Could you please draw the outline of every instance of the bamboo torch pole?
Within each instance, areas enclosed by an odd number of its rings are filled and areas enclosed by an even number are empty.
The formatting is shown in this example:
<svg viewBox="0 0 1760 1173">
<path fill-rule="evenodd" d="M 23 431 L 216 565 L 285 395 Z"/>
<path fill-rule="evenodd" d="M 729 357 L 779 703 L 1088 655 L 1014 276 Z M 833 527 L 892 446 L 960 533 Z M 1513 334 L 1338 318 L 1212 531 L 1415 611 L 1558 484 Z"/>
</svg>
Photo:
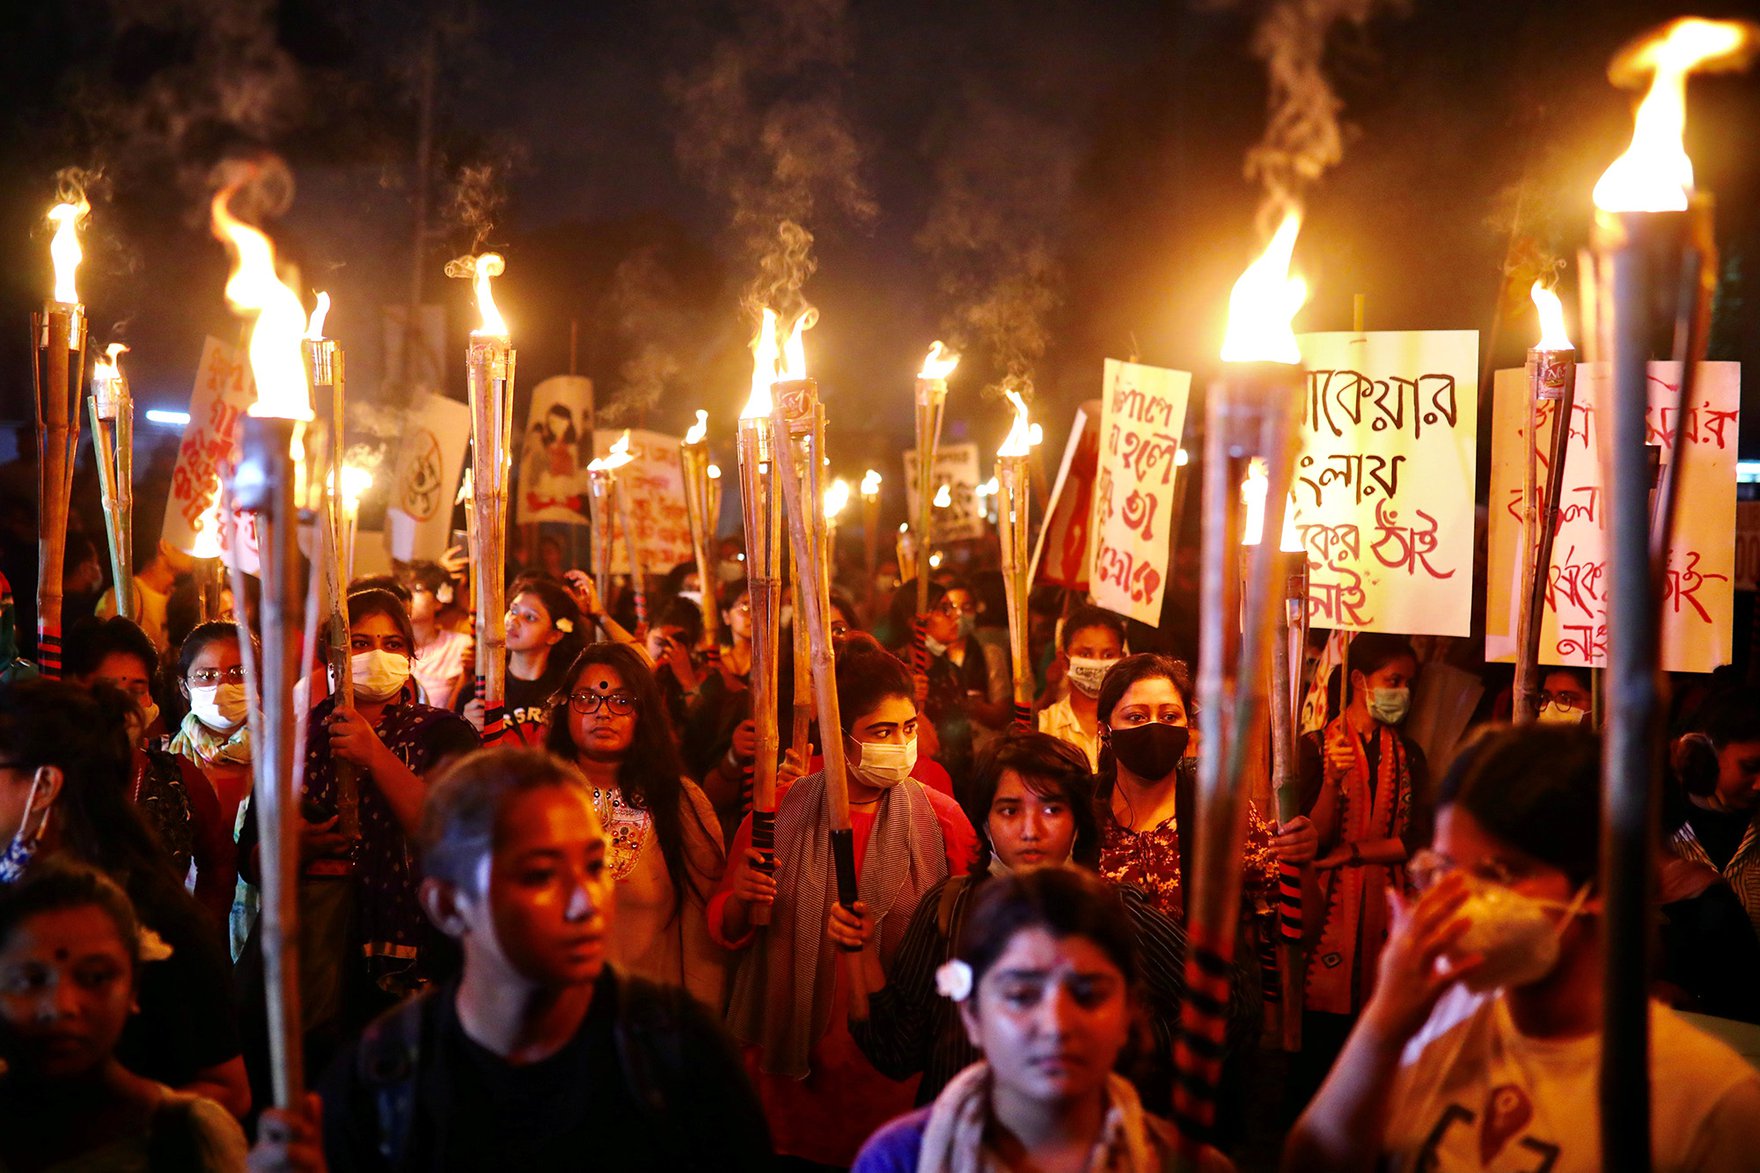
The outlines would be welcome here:
<svg viewBox="0 0 1760 1173">
<path fill-rule="evenodd" d="M 138 620 L 132 566 L 133 403 L 129 385 L 120 365 L 120 355 L 129 349 L 122 343 L 112 342 L 95 363 L 89 409 L 118 615 Z"/>
<path fill-rule="evenodd" d="M 714 532 L 710 501 L 711 493 L 720 487 L 709 476 L 710 459 L 707 441 L 707 412 L 699 409 L 696 422 L 687 433 L 680 445 L 680 459 L 687 514 L 702 600 L 703 630 L 702 648 L 712 656 L 718 656 L 719 643 L 718 628 L 720 613 L 716 603 L 709 548 Z"/>
<path fill-rule="evenodd" d="M 776 810 L 776 775 L 779 751 L 778 672 L 781 569 L 781 519 L 775 495 L 777 440 L 771 420 L 771 387 L 776 361 L 775 316 L 767 308 L 754 345 L 754 369 L 751 394 L 738 420 L 738 458 L 752 628 L 750 683 L 756 738 L 752 785 L 752 845 L 764 859 L 760 869 L 767 873 L 774 871 L 774 837 Z M 770 910 L 766 905 L 752 909 L 753 922 L 768 925 Z"/>
<path fill-rule="evenodd" d="M 1716 264 L 1710 196 L 1692 189 L 1692 167 L 1683 147 L 1686 75 L 1693 70 L 1742 65 L 1756 40 L 1753 25 L 1683 18 L 1623 49 L 1609 69 L 1615 85 L 1651 84 L 1637 111 L 1632 145 L 1597 182 L 1587 271 L 1599 354 L 1611 364 L 1611 403 L 1599 416 L 1607 521 L 1607 695 L 1603 761 L 1601 889 L 1604 951 L 1602 1040 L 1599 1093 L 1602 1167 L 1622 1173 L 1641 1173 L 1651 1167 L 1649 1004 L 1653 870 L 1663 752 L 1660 617 L 1684 428 L 1675 428 L 1676 447 L 1651 512 L 1648 450 L 1649 362 L 1654 351 L 1669 353 L 1681 366 L 1676 411 L 1690 403 L 1704 351 Z"/>
<path fill-rule="evenodd" d="M 1275 580 L 1275 549 L 1267 542 L 1253 548 L 1243 586 L 1236 569 L 1241 521 L 1236 494 L 1252 457 L 1264 460 L 1268 501 L 1286 500 L 1298 438 L 1304 375 L 1289 320 L 1305 298 L 1305 285 L 1286 275 L 1300 217 L 1291 209 L 1265 253 L 1247 269 L 1233 291 L 1221 373 L 1207 392 L 1204 473 L 1201 495 L 1200 642 L 1197 696 L 1203 752 L 1199 760 L 1187 918 L 1189 947 L 1180 1035 L 1175 1051 L 1174 1118 L 1180 1129 L 1180 1167 L 1196 1170 L 1201 1149 L 1214 1125 L 1240 905 L 1246 813 L 1243 791 L 1249 755 L 1261 752 L 1269 703 L 1266 695 L 1280 586 Z"/>
<path fill-rule="evenodd" d="M 82 397 L 88 320 L 76 289 L 76 270 L 82 255 L 75 229 L 90 209 L 83 199 L 56 204 L 48 216 L 58 225 L 50 246 L 55 273 L 54 294 L 32 318 L 33 359 L 38 450 L 39 568 L 37 592 L 38 664 L 45 678 L 59 679 L 62 672 L 62 616 L 64 563 L 72 477 L 80 430 L 76 404 Z"/>
<path fill-rule="evenodd" d="M 1026 403 L 1017 391 L 1010 389 L 1004 392 L 1015 412 L 1012 427 L 996 455 L 995 472 L 997 491 L 1001 570 L 1005 591 L 1011 663 L 1014 724 L 1021 729 L 1032 729 L 1032 672 L 1028 649 L 1028 573 L 1031 551 L 1028 540 L 1030 504 L 1030 485 L 1028 463 L 1031 452 L 1029 418 Z"/>
<path fill-rule="evenodd" d="M 260 714 L 253 726 L 253 806 L 259 819 L 262 887 L 261 922 L 275 1106 L 303 1111 L 304 1086 L 299 989 L 299 943 L 297 898 L 300 815 L 293 694 L 300 658 L 297 652 L 304 628 L 298 572 L 298 534 L 302 464 L 307 447 L 322 448 L 309 423 L 314 416 L 299 342 L 306 320 L 298 296 L 275 275 L 273 247 L 262 233 L 234 219 L 227 206 L 234 187 L 217 193 L 211 209 L 214 232 L 235 256 L 225 295 L 236 313 L 254 316 L 249 351 L 258 397 L 243 421 L 239 462 L 231 473 L 231 502 L 254 515 L 260 557 L 262 666 L 257 682 Z M 236 606 L 243 635 L 245 607 Z"/>
<path fill-rule="evenodd" d="M 773 384 L 773 418 L 786 500 L 793 556 L 801 569 L 801 594 L 804 607 L 805 637 L 811 649 L 811 673 L 824 742 L 824 774 L 838 902 L 852 911 L 859 895 L 848 793 L 848 781 L 836 687 L 834 651 L 830 633 L 828 584 L 824 573 L 823 464 L 824 413 L 817 396 L 816 382 L 804 377 L 792 377 Z M 845 952 L 845 975 L 851 1020 L 867 1019 L 868 999 L 859 949 Z M 805 374 L 797 350 L 802 324 L 798 321 L 790 347 L 789 375 Z"/>
<path fill-rule="evenodd" d="M 1517 614 L 1517 660 L 1512 717 L 1517 724 L 1533 721 L 1537 713 L 1539 685 L 1539 651 L 1553 544 L 1559 521 L 1560 502 L 1574 406 L 1576 353 L 1565 330 L 1562 307 L 1556 294 L 1535 281 L 1530 294 L 1541 314 L 1542 337 L 1538 345 L 1527 352 L 1528 422 L 1522 536 L 1523 568 Z M 1551 417 L 1544 480 L 1539 476 L 1542 415 Z"/>
<path fill-rule="evenodd" d="M 880 528 L 880 515 L 882 478 L 878 470 L 866 469 L 859 488 L 862 507 L 864 550 L 864 577 L 862 601 L 870 627 L 878 618 L 875 609 L 881 535 Z"/>
<path fill-rule="evenodd" d="M 448 264 L 448 275 L 472 278 L 482 323 L 472 334 L 466 355 L 474 472 L 471 501 L 474 517 L 473 544 L 477 693 L 484 703 L 483 744 L 496 745 L 505 735 L 505 635 L 506 507 L 510 466 L 508 449 L 517 352 L 511 347 L 509 330 L 493 299 L 491 279 L 505 271 L 504 259 L 497 253 L 487 253 Z"/>
<path fill-rule="evenodd" d="M 931 346 L 915 384 L 917 515 L 915 519 L 916 613 L 912 638 L 912 664 L 917 673 L 927 673 L 930 659 L 925 640 L 924 624 L 928 603 L 936 456 L 947 393 L 947 378 L 957 366 L 960 358 L 937 339 Z"/>
</svg>

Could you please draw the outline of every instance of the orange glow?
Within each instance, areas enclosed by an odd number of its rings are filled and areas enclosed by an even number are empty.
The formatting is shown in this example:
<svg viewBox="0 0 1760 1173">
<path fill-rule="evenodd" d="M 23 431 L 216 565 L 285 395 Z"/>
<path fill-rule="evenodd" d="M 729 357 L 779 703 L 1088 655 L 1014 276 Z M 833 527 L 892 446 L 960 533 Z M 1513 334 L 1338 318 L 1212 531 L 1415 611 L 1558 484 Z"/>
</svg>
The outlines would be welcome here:
<svg viewBox="0 0 1760 1173">
<path fill-rule="evenodd" d="M 1541 337 L 1535 348 L 1542 350 L 1574 350 L 1566 325 L 1562 303 L 1554 291 L 1544 287 L 1538 279 L 1531 287 L 1531 298 L 1538 312 L 1541 325 Z"/>
<path fill-rule="evenodd" d="M 1031 447 L 1031 429 L 1029 423 L 1027 405 L 1017 391 L 1005 390 L 1004 395 L 1013 407 L 1015 414 L 1013 424 L 1004 442 L 995 454 L 1000 458 L 1029 456 Z"/>
<path fill-rule="evenodd" d="M 1245 510 L 1242 527 L 1242 544 L 1246 546 L 1258 546 L 1262 540 L 1268 483 L 1267 473 L 1262 458 L 1253 458 L 1249 463 L 1248 474 L 1241 487 L 1241 495 Z M 1293 502 L 1286 500 L 1279 550 L 1292 553 L 1302 550 L 1299 528 L 1295 525 Z"/>
<path fill-rule="evenodd" d="M 937 508 L 948 508 L 953 503 L 949 484 L 943 483 L 938 488 L 932 500 L 933 506 Z"/>
<path fill-rule="evenodd" d="M 1220 357 L 1226 362 L 1267 362 L 1300 364 L 1301 356 L 1291 323 L 1307 298 L 1306 282 L 1289 274 L 1290 261 L 1301 221 L 1300 213 L 1291 208 L 1263 253 L 1244 271 L 1231 292 L 1227 327 Z"/>
<path fill-rule="evenodd" d="M 696 422 L 687 432 L 683 439 L 683 443 L 687 445 L 694 445 L 703 443 L 706 439 L 707 425 L 707 412 L 699 408 L 696 412 Z"/>
<path fill-rule="evenodd" d="M 505 340 L 509 338 L 509 329 L 494 300 L 490 279 L 500 275 L 505 271 L 505 259 L 498 253 L 484 253 L 475 257 L 473 268 L 475 294 L 482 321 L 480 327 L 472 332 L 473 336 L 493 337 Z"/>
<path fill-rule="evenodd" d="M 945 380 L 959 365 L 960 355 L 948 349 L 941 341 L 937 340 L 931 345 L 917 378 L 927 380 Z"/>
<path fill-rule="evenodd" d="M 248 411 L 252 416 L 304 420 L 313 419 L 301 342 L 307 319 L 298 294 L 281 281 L 276 272 L 273 246 L 266 234 L 233 218 L 227 205 L 236 187 L 229 187 L 216 194 L 211 205 L 212 229 L 216 237 L 228 245 L 234 262 L 224 293 L 233 311 L 243 316 L 255 315 L 248 350 L 258 398 Z"/>
<path fill-rule="evenodd" d="M 321 291 L 316 294 L 316 302 L 308 323 L 305 338 L 310 341 L 319 341 L 325 339 L 324 328 L 327 316 L 331 306 L 331 300 L 327 292 Z"/>
<path fill-rule="evenodd" d="M 837 478 L 823 490 L 823 500 L 824 516 L 827 521 L 835 521 L 847 506 L 851 496 L 851 486 L 845 478 Z"/>
<path fill-rule="evenodd" d="M 795 321 L 789 336 L 782 349 L 782 365 L 776 375 L 776 381 L 791 381 L 807 379 L 807 366 L 804 353 L 804 331 L 813 327 L 816 323 L 818 315 L 817 310 L 810 309 L 803 312 Z"/>
<path fill-rule="evenodd" d="M 612 444 L 604 458 L 596 458 L 588 463 L 588 471 L 614 471 L 632 462 L 634 458 L 630 451 L 631 433 L 629 429 L 625 429 L 620 439 Z"/>
<path fill-rule="evenodd" d="M 57 203 L 47 215 L 57 226 L 49 247 L 54 270 L 54 302 L 76 305 L 79 301 L 76 285 L 77 269 L 83 257 L 83 251 L 78 241 L 77 228 L 90 211 L 89 205 L 83 198 L 77 203 Z"/>
<path fill-rule="evenodd" d="M 1693 168 L 1683 144 L 1686 111 L 1685 81 L 1695 70 L 1725 68 L 1740 64 L 1751 44 L 1750 27 L 1737 22 L 1685 18 L 1675 21 L 1616 60 L 1615 78 L 1650 76 L 1650 88 L 1636 110 L 1631 145 L 1603 174 L 1593 190 L 1594 205 L 1607 212 L 1656 212 L 1685 210 L 1694 187 Z"/>
<path fill-rule="evenodd" d="M 881 491 L 882 477 L 878 471 L 871 468 L 865 471 L 859 490 L 861 496 L 865 499 L 872 500 L 878 498 Z"/>
</svg>

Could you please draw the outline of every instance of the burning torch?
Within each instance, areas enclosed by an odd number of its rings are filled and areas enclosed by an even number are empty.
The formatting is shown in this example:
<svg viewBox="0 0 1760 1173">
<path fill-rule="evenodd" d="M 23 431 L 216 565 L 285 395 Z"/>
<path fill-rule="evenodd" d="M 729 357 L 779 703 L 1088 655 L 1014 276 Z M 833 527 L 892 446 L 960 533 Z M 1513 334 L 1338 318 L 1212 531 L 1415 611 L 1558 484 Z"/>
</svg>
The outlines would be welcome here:
<svg viewBox="0 0 1760 1173">
<path fill-rule="evenodd" d="M 129 385 L 120 365 L 120 355 L 129 349 L 123 343 L 113 341 L 95 362 L 89 408 L 114 586 L 117 614 L 136 619 L 132 558 L 132 499 L 133 403 Z"/>
<path fill-rule="evenodd" d="M 1198 702 L 1203 754 L 1199 759 L 1187 919 L 1189 946 L 1186 974 L 1189 995 L 1182 1008 L 1174 1104 L 1185 1164 L 1194 1168 L 1199 1147 L 1214 1122 L 1240 904 L 1247 807 L 1243 795 L 1247 760 L 1263 743 L 1271 653 L 1277 630 L 1276 552 L 1268 542 L 1253 547 L 1242 583 L 1237 564 L 1241 517 L 1235 501 L 1252 457 L 1265 461 L 1267 500 L 1286 500 L 1299 436 L 1304 373 L 1290 321 L 1307 297 L 1305 283 L 1287 273 L 1301 217 L 1291 209 L 1262 256 L 1247 268 L 1232 290 L 1221 372 L 1208 391 L 1203 487 Z"/>
<path fill-rule="evenodd" d="M 916 469 L 918 514 L 915 547 L 917 604 L 912 643 L 913 668 L 920 673 L 928 672 L 929 655 L 924 640 L 923 614 L 927 611 L 931 546 L 934 475 L 937 449 L 947 393 L 947 378 L 958 365 L 960 355 L 950 351 L 938 339 L 931 346 L 915 384 Z"/>
<path fill-rule="evenodd" d="M 55 276 L 53 294 L 39 313 L 32 314 L 33 362 L 39 466 L 38 662 L 43 676 L 58 680 L 62 671 L 62 613 L 65 548 L 73 471 L 79 436 L 77 401 L 83 397 L 87 319 L 76 289 L 76 272 L 82 256 L 76 229 L 90 210 L 83 198 L 76 202 L 59 202 L 48 214 L 57 226 L 50 247 Z M 124 583 L 117 583 L 120 614 L 120 601 Z"/>
<path fill-rule="evenodd" d="M 1649 91 L 1637 109 L 1631 147 L 1603 173 L 1593 192 L 1596 209 L 1583 284 L 1599 355 L 1611 362 L 1611 409 L 1600 414 L 1607 523 L 1607 699 L 1603 762 L 1603 842 L 1600 877 L 1604 931 L 1603 1034 L 1600 1064 L 1601 1147 L 1607 1169 L 1648 1170 L 1651 1162 L 1648 981 L 1652 911 L 1652 857 L 1656 840 L 1663 709 L 1659 685 L 1661 612 L 1681 448 L 1667 463 L 1652 514 L 1647 436 L 1648 366 L 1653 349 L 1661 349 L 1681 365 L 1676 412 L 1691 402 L 1705 345 L 1716 268 L 1711 197 L 1694 189 L 1692 165 L 1683 146 L 1686 76 L 1696 69 L 1728 69 L 1744 64 L 1756 40 L 1753 25 L 1686 18 L 1675 21 L 1617 54 L 1608 73 L 1614 84 L 1628 88 L 1649 80 Z"/>
<path fill-rule="evenodd" d="M 700 409 L 696 412 L 696 422 L 686 434 L 679 448 L 687 514 L 703 604 L 703 644 L 713 654 L 718 651 L 719 608 L 716 604 L 709 549 L 714 532 L 712 517 L 711 494 L 720 487 L 709 476 L 710 459 L 707 441 L 707 412 Z"/>
<path fill-rule="evenodd" d="M 1031 551 L 1028 541 L 1030 490 L 1028 462 L 1032 447 L 1027 405 L 1019 393 L 1009 388 L 1004 394 L 1015 410 L 1013 424 L 996 456 L 995 475 L 1001 570 L 1005 588 L 1012 671 L 1014 719 L 1017 728 L 1032 729 L 1032 678 L 1028 647 L 1028 573 Z"/>
</svg>

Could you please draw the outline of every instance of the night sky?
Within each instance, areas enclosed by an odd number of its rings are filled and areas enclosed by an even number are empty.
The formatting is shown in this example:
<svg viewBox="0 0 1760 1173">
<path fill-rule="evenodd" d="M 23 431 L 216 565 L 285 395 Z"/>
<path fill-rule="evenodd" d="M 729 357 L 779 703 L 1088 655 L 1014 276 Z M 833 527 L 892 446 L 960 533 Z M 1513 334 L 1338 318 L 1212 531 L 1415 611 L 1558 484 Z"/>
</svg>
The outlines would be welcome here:
<svg viewBox="0 0 1760 1173">
<path fill-rule="evenodd" d="M 508 257 L 498 296 L 514 332 L 522 388 L 567 369 L 570 321 L 579 323 L 579 368 L 621 420 L 682 432 L 696 406 L 709 408 L 723 450 L 750 377 L 742 296 L 755 277 L 765 218 L 787 202 L 816 237 L 805 297 L 823 314 L 807 345 L 828 411 L 838 472 L 875 464 L 897 480 L 897 450 L 909 445 L 911 377 L 930 339 L 949 335 L 973 349 L 953 383 L 949 431 L 995 445 L 1005 413 L 983 390 L 1003 375 L 1010 348 L 1026 352 L 1053 452 L 1076 402 L 1098 395 L 1103 357 L 1127 357 L 1204 372 L 1213 365 L 1229 285 L 1254 251 L 1262 190 L 1241 164 L 1265 128 L 1266 74 L 1248 46 L 1262 3 L 761 0 L 739 5 L 539 2 L 462 5 L 316 0 L 280 4 L 189 0 L 83 0 L 21 8 L 0 62 L 11 116 L 1 141 L 0 232 L 20 261 L 0 281 L 17 328 L 4 332 L 5 418 L 29 418 L 26 314 L 49 287 L 45 212 L 62 166 L 100 169 L 81 280 L 96 343 L 122 337 L 141 406 L 183 407 L 204 334 L 238 337 L 221 297 L 226 257 L 205 229 L 208 171 L 223 156 L 275 151 L 298 183 L 290 210 L 266 225 L 308 289 L 326 287 L 337 301 L 330 332 L 349 346 L 351 386 L 363 426 L 393 433 L 405 390 L 381 384 L 378 306 L 410 297 L 418 60 L 431 36 L 438 58 L 424 298 L 448 305 L 459 360 L 473 315 L 466 287 L 440 275 L 445 261 L 481 243 Z M 1343 108 L 1344 158 L 1311 187 L 1296 264 L 1315 292 L 1298 328 L 1348 328 L 1353 293 L 1365 294 L 1369 328 L 1491 328 L 1517 203 L 1519 257 L 1559 257 L 1574 323 L 1575 255 L 1586 234 L 1591 184 L 1630 135 L 1629 98 L 1605 82 L 1606 61 L 1624 40 L 1687 9 L 1673 4 L 1415 1 L 1333 29 L 1323 64 Z M 1687 139 L 1702 189 L 1717 193 L 1723 264 L 1712 357 L 1760 360 L 1760 73 L 1693 82 Z M 799 190 L 767 185 L 758 121 L 781 109 L 800 138 L 787 158 Z M 1536 327 L 1527 312 L 1505 321 L 1494 358 L 1515 366 Z M 467 171 L 492 195 L 486 226 L 460 214 L 454 196 Z M 736 67 L 739 103 L 705 84 Z M 1743 13 L 1740 3 L 1692 8 L 1705 16 Z M 1760 430 L 1747 423 L 1743 451 L 1760 450 Z M 462 360 L 446 390 L 463 397 Z M 706 142 L 720 168 L 699 166 Z"/>
</svg>

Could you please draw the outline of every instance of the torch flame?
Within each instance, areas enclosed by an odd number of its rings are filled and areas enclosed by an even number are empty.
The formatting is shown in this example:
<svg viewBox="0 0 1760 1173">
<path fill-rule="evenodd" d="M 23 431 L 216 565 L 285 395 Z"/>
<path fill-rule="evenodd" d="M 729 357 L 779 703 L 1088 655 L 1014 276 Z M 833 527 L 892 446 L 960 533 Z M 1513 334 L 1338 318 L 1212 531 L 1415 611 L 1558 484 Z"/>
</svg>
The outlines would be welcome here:
<svg viewBox="0 0 1760 1173">
<path fill-rule="evenodd" d="M 1004 391 L 1004 395 L 1013 406 L 1015 413 L 1014 422 L 1003 444 L 998 450 L 996 455 L 1000 458 L 1011 457 L 1023 457 L 1029 455 L 1031 447 L 1030 429 L 1027 405 L 1017 391 L 1010 389 Z"/>
<path fill-rule="evenodd" d="M 874 499 L 879 497 L 881 491 L 882 477 L 878 471 L 871 468 L 866 470 L 860 484 L 860 495 L 865 499 Z"/>
<path fill-rule="evenodd" d="M 485 253 L 477 256 L 474 262 L 475 294 L 482 320 L 481 326 L 472 332 L 474 336 L 485 336 L 505 339 L 509 338 L 509 330 L 494 300 L 490 279 L 505 272 L 505 259 L 498 253 Z"/>
<path fill-rule="evenodd" d="M 83 198 L 77 203 L 65 202 L 56 204 L 47 215 L 57 226 L 49 248 L 54 270 L 54 300 L 59 303 L 76 304 L 80 301 L 76 289 L 76 273 L 83 256 L 76 229 L 90 211 L 89 205 Z"/>
<path fill-rule="evenodd" d="M 458 492 L 455 498 L 455 505 L 463 504 L 468 505 L 473 502 L 474 468 L 468 466 L 462 473 Z"/>
<path fill-rule="evenodd" d="M 706 438 L 707 424 L 707 412 L 702 409 L 696 409 L 696 422 L 687 432 L 682 442 L 687 445 L 693 445 L 703 443 Z"/>
<path fill-rule="evenodd" d="M 235 312 L 243 315 L 255 310 L 248 350 L 258 398 L 248 411 L 253 416 L 305 420 L 314 418 L 301 346 L 306 316 L 298 294 L 281 281 L 276 272 L 273 245 L 265 234 L 231 216 L 227 204 L 237 187 L 227 187 L 215 195 L 211 206 L 212 228 L 216 237 L 229 245 L 234 257 L 234 266 L 225 288 L 225 296 Z"/>
<path fill-rule="evenodd" d="M 1541 325 L 1541 337 L 1536 348 L 1541 350 L 1556 351 L 1573 350 L 1574 346 L 1569 337 L 1561 301 L 1554 291 L 1545 287 L 1537 279 L 1531 287 L 1531 298 L 1539 314 Z"/>
<path fill-rule="evenodd" d="M 818 315 L 816 309 L 808 309 L 795 319 L 789 338 L 783 346 L 782 365 L 775 376 L 778 381 L 791 381 L 807 379 L 807 367 L 804 352 L 804 331 L 815 325 Z"/>
<path fill-rule="evenodd" d="M 96 358 L 93 376 L 95 382 L 107 385 L 121 377 L 119 362 L 119 355 L 127 352 L 131 348 L 120 342 L 111 342 L 107 347 L 104 355 Z"/>
<path fill-rule="evenodd" d="M 1738 22 L 1686 18 L 1677 20 L 1617 58 L 1610 73 L 1617 84 L 1650 76 L 1650 88 L 1636 110 L 1631 145 L 1604 173 L 1592 192 L 1595 206 L 1607 212 L 1685 211 L 1694 185 L 1693 167 L 1684 149 L 1686 76 L 1698 69 L 1730 68 L 1741 63 L 1751 43 L 1751 27 Z"/>
<path fill-rule="evenodd" d="M 838 518 L 846 507 L 851 496 L 851 487 L 847 480 L 841 477 L 836 479 L 825 488 L 823 495 L 824 514 L 827 521 L 832 521 Z"/>
<path fill-rule="evenodd" d="M 933 506 L 937 508 L 946 508 L 951 506 L 952 498 L 949 484 L 944 483 L 939 486 L 932 500 Z"/>
<path fill-rule="evenodd" d="M 945 380 L 956 368 L 960 360 L 960 355 L 948 349 L 940 340 L 933 342 L 917 378 L 927 380 Z"/>
<path fill-rule="evenodd" d="M 711 463 L 707 469 L 707 474 L 710 480 L 719 480 L 722 475 L 722 471 L 718 465 Z"/>
<path fill-rule="evenodd" d="M 341 469 L 341 493 L 345 510 L 351 513 L 358 512 L 360 501 L 372 484 L 374 477 L 371 469 L 359 464 L 348 463 Z"/>
<path fill-rule="evenodd" d="M 775 379 L 778 354 L 776 335 L 776 313 L 766 306 L 762 312 L 762 320 L 758 331 L 751 344 L 754 356 L 750 396 L 740 415 L 740 419 L 767 418 L 771 413 L 772 404 L 770 388 Z"/>
<path fill-rule="evenodd" d="M 212 504 L 195 525 L 192 545 L 184 552 L 197 559 L 218 559 L 223 553 L 221 540 L 222 518 L 219 486 L 217 477 L 212 486 Z"/>
<path fill-rule="evenodd" d="M 1264 252 L 1243 273 L 1231 291 L 1227 328 L 1220 356 L 1224 362 L 1268 362 L 1299 364 L 1302 358 L 1290 323 L 1307 299 L 1306 281 L 1289 275 L 1290 260 L 1301 223 L 1300 213 L 1291 207 Z"/>
<path fill-rule="evenodd" d="M 630 451 L 631 431 L 626 428 L 619 439 L 611 445 L 606 457 L 596 462 L 601 470 L 615 470 L 631 463 L 635 459 Z"/>
<path fill-rule="evenodd" d="M 1244 546 L 1258 546 L 1262 540 L 1268 483 L 1266 467 L 1262 458 L 1254 457 L 1249 463 L 1247 476 L 1241 486 L 1241 495 L 1244 506 L 1241 541 Z M 1299 552 L 1302 548 L 1299 530 L 1295 524 L 1293 501 L 1286 499 L 1280 541 L 1280 550 L 1290 553 Z"/>
<path fill-rule="evenodd" d="M 324 339 L 324 326 L 331 304 L 331 299 L 327 292 L 321 291 L 316 294 L 316 303 L 310 317 L 305 336 L 308 341 L 320 341 Z"/>
</svg>

